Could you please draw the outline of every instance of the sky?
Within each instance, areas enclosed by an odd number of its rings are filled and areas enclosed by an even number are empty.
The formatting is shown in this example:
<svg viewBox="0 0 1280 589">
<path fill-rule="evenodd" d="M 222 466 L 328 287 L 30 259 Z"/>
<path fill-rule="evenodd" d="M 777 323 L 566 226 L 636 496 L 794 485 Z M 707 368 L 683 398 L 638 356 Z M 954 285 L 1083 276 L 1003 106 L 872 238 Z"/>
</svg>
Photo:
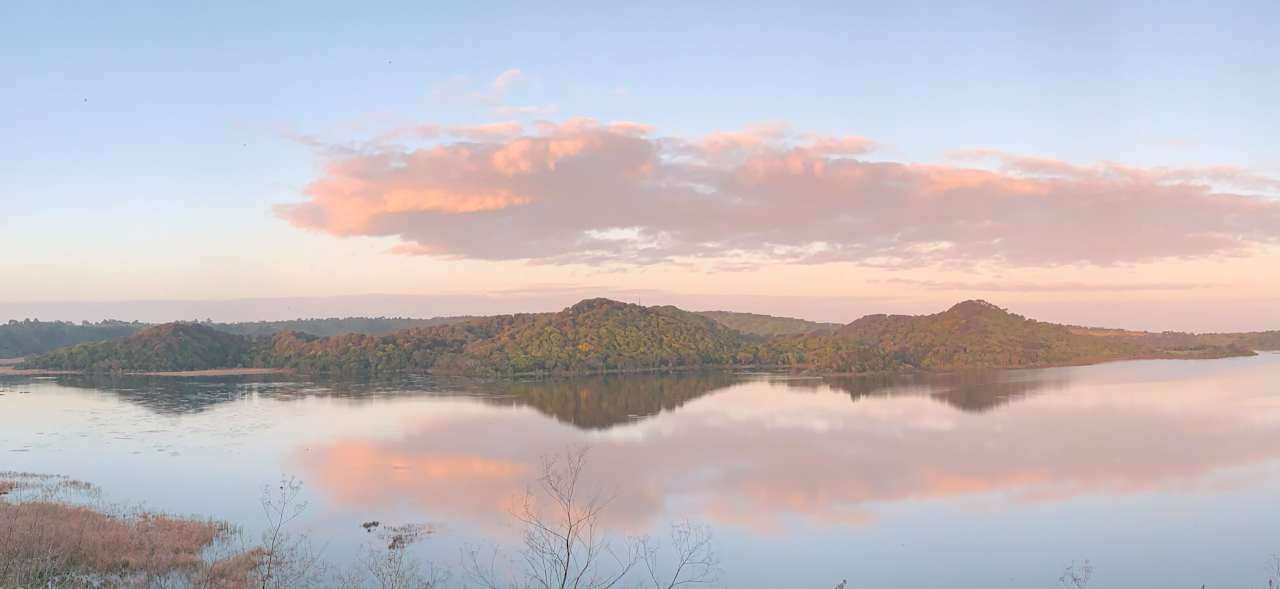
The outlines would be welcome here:
<svg viewBox="0 0 1280 589">
<path fill-rule="evenodd" d="M 1280 77 L 1279 6 L 1270 2 L 786 3 L 748 8 L 735 3 L 543 4 L 456 3 L 18 2 L 0 3 L 0 319 L 273 319 L 326 314 L 424 316 L 556 309 L 592 295 L 698 309 L 725 308 L 844 322 L 872 312 L 936 312 L 962 299 L 981 298 L 1046 320 L 1147 329 L 1222 330 L 1280 328 Z"/>
</svg>

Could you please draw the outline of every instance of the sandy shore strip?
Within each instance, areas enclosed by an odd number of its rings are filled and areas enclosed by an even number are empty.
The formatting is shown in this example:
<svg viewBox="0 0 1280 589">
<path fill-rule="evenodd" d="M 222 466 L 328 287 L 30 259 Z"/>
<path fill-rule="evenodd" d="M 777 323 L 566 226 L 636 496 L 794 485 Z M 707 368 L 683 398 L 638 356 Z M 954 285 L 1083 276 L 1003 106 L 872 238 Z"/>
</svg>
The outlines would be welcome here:
<svg viewBox="0 0 1280 589">
<path fill-rule="evenodd" d="M 284 374 L 290 372 L 286 369 L 270 368 L 228 368 L 224 369 L 196 370 L 192 371 L 170 371 L 107 373 L 128 376 L 186 377 L 254 376 L 259 375 Z M 17 369 L 10 365 L 0 367 L 0 376 L 47 376 L 83 374 L 79 371 L 33 369 Z"/>
<path fill-rule="evenodd" d="M 11 365 L 0 366 L 0 376 L 47 376 L 62 375 L 79 374 L 75 371 L 37 369 L 19 369 L 15 368 Z"/>
<path fill-rule="evenodd" d="M 158 372 L 127 372 L 126 375 L 155 376 L 191 377 L 210 376 L 246 376 L 280 374 L 290 373 L 290 370 L 279 368 L 229 368 L 225 369 L 210 369 L 206 370 Z"/>
</svg>

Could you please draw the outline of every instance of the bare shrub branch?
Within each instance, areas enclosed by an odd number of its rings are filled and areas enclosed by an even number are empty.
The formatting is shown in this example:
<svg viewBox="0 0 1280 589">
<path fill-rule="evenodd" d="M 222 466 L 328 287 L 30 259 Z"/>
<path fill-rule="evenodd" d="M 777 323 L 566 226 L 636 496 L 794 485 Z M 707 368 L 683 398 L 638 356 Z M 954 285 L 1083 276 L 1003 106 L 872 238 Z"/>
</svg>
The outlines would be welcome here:
<svg viewBox="0 0 1280 589">
<path fill-rule="evenodd" d="M 282 478 L 277 485 L 264 487 L 261 504 L 267 524 L 262 536 L 261 545 L 256 548 L 259 557 L 252 571 L 253 585 L 262 589 L 298 589 L 319 585 L 325 576 L 320 554 L 305 535 L 293 531 L 289 527 L 306 511 L 307 503 L 301 499 L 302 483 L 293 477 Z"/>
<path fill-rule="evenodd" d="M 693 584 L 710 584 L 719 580 L 720 573 L 718 557 L 713 550 L 710 527 L 684 521 L 672 525 L 670 531 L 671 551 L 674 557 L 668 575 L 664 577 L 660 560 L 661 549 L 647 539 L 641 541 L 642 560 L 650 581 L 655 589 L 671 589 Z"/>
<path fill-rule="evenodd" d="M 523 547 L 517 559 L 505 560 L 498 549 L 485 550 L 473 547 L 463 550 L 463 567 L 474 582 L 489 589 L 608 589 L 621 586 L 641 568 L 639 585 L 665 589 L 716 582 L 719 576 L 718 560 L 713 550 L 708 528 L 684 522 L 671 527 L 671 560 L 664 561 L 660 543 L 644 538 L 630 538 L 623 542 L 615 542 L 605 535 L 601 520 L 613 497 L 585 487 L 583 477 L 588 455 L 587 448 L 576 448 L 543 459 L 539 479 L 517 500 L 511 514 L 523 529 Z M 501 567 L 511 571 L 505 578 L 498 572 Z"/>
<path fill-rule="evenodd" d="M 1072 562 L 1064 571 L 1059 580 L 1060 585 L 1064 588 L 1069 589 L 1087 589 L 1090 580 L 1094 571 L 1093 567 L 1087 559 L 1081 562 Z"/>
</svg>

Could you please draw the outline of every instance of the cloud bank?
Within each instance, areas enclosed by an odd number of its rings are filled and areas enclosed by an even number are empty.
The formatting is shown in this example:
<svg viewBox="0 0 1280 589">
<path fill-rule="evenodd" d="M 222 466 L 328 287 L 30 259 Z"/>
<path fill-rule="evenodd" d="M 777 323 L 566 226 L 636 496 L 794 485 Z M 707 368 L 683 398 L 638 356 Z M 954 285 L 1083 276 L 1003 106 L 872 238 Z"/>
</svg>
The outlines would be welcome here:
<svg viewBox="0 0 1280 589">
<path fill-rule="evenodd" d="M 778 124 L 694 138 L 663 137 L 642 123 L 573 119 L 559 123 L 503 124 L 472 128 L 421 126 L 417 145 L 378 142 L 355 149 L 323 149 L 324 172 L 305 187 L 306 201 L 277 206 L 277 214 L 296 226 L 339 236 L 398 236 L 397 253 L 488 260 L 526 259 L 544 263 L 654 263 L 693 258 L 738 259 L 754 262 L 853 262 L 890 267 L 979 260 L 1017 266 L 1132 263 L 1171 258 L 1241 253 L 1280 240 L 1280 185 L 1275 180 L 1234 168 L 1138 168 L 1110 163 L 1085 166 L 982 149 L 954 154 L 956 161 L 978 159 L 996 164 L 985 167 L 876 160 L 875 143 L 865 138 L 791 133 Z"/>
</svg>

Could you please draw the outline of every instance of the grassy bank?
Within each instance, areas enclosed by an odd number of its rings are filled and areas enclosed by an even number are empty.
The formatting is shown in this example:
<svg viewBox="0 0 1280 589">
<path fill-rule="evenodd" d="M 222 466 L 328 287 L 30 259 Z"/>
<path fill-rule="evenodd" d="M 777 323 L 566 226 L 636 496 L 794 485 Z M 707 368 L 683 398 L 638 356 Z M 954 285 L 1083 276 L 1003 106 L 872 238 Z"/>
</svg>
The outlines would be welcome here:
<svg viewBox="0 0 1280 589">
<path fill-rule="evenodd" d="M 291 479 L 265 488 L 262 502 L 266 531 L 252 542 L 232 524 L 209 519 L 118 508 L 102 502 L 98 489 L 90 484 L 58 476 L 0 471 L 0 589 L 297 589 L 306 588 L 363 589 L 442 589 L 456 587 L 570 589 L 672 588 L 718 585 L 720 570 L 709 528 L 685 522 L 672 527 L 669 539 L 633 538 L 612 540 L 598 525 L 600 515 L 608 506 L 608 499 L 578 485 L 586 454 L 570 452 L 546 461 L 541 476 L 511 511 L 513 522 L 524 530 L 523 550 L 512 556 L 493 546 L 467 547 L 452 565 L 415 561 L 407 548 L 434 533 L 431 527 L 419 524 L 391 525 L 375 521 L 360 523 L 370 541 L 355 562 L 340 567 L 328 562 L 305 534 L 293 529 L 306 507 L 300 499 L 301 484 Z M 1085 560 L 1069 564 L 1056 579 L 1048 574 L 1040 587 L 1089 588 L 1095 568 Z M 1268 560 L 1258 587 L 1280 587 L 1280 555 Z M 855 589 L 846 580 L 835 589 Z"/>
</svg>

